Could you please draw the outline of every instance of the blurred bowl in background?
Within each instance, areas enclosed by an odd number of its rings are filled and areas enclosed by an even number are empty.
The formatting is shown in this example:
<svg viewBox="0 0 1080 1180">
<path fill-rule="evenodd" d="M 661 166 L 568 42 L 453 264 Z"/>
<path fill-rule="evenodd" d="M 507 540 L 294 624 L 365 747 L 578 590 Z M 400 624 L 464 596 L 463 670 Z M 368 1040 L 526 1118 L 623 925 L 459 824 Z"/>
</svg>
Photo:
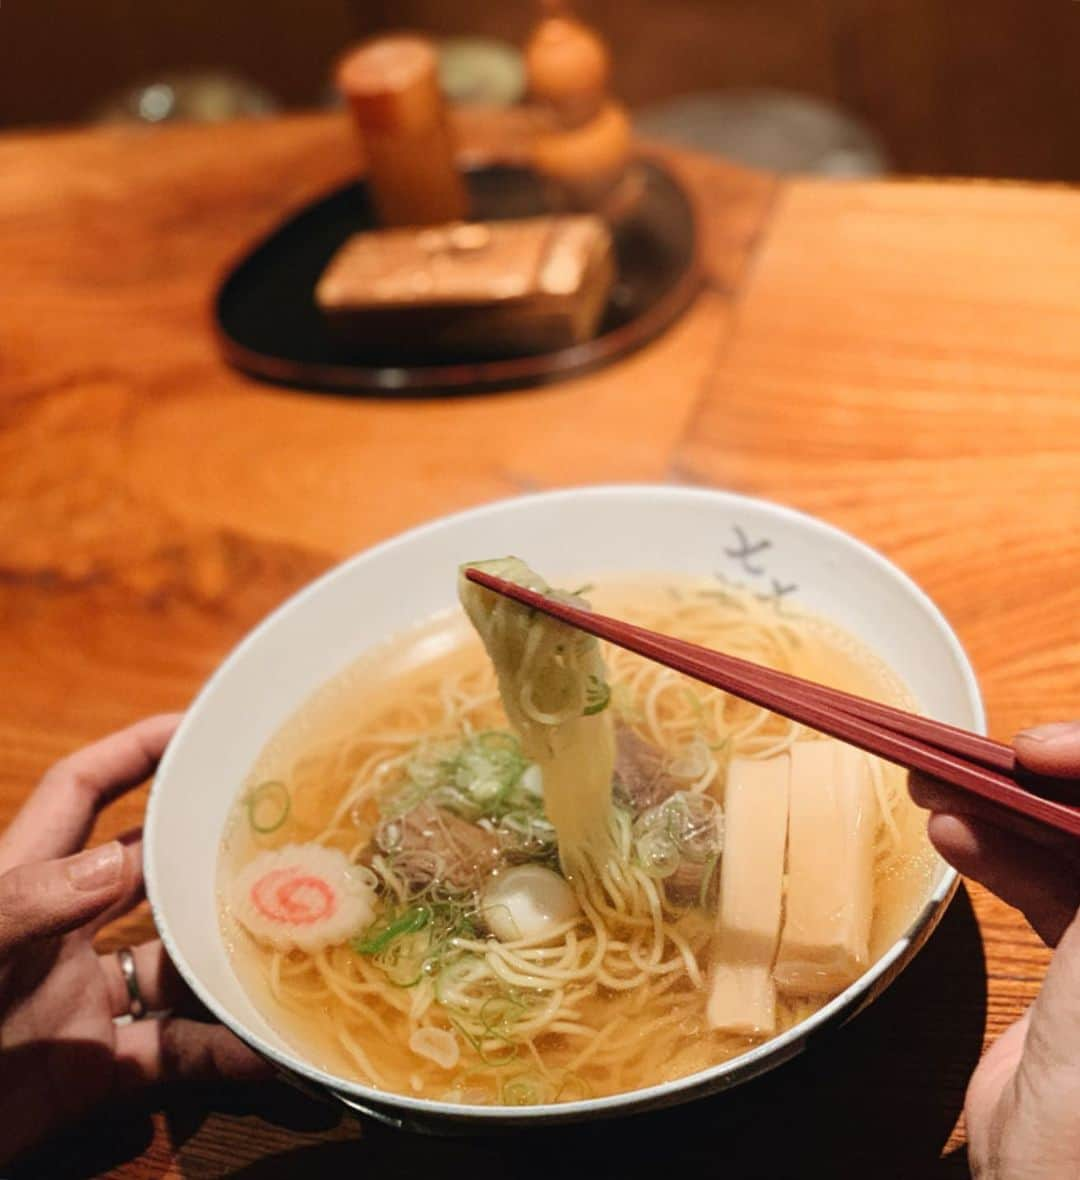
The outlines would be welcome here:
<svg viewBox="0 0 1080 1180">
<path fill-rule="evenodd" d="M 891 166 L 885 147 L 875 132 L 850 114 L 810 96 L 767 90 L 734 90 L 690 94 L 641 110 L 635 117 L 635 129 L 640 135 L 731 159 L 748 166 L 784 173 L 803 173 L 843 177 L 863 177 L 884 174 Z"/>
<path fill-rule="evenodd" d="M 249 80 L 226 73 L 212 72 L 189 72 L 164 75 L 157 79 L 134 86 L 106 100 L 93 114 L 93 121 L 106 124 L 129 123 L 153 124 L 186 121 L 210 123 L 242 117 L 263 117 L 274 113 L 280 108 L 277 100 L 267 91 Z"/>
<path fill-rule="evenodd" d="M 439 74 L 442 90 L 451 103 L 502 107 L 514 105 L 524 97 L 526 86 L 525 70 L 521 53 L 512 45 L 495 39 L 472 37 L 443 39 L 439 44 Z"/>
</svg>

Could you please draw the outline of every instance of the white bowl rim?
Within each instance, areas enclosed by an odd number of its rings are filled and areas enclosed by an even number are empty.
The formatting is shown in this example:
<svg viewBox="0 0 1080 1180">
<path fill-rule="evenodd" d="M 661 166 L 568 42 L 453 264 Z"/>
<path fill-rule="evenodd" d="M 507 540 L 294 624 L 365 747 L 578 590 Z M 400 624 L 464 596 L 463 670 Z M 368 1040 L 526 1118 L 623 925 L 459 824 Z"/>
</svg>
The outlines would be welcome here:
<svg viewBox="0 0 1080 1180">
<path fill-rule="evenodd" d="M 157 777 L 165 774 L 212 685 L 286 612 L 294 610 L 344 570 L 462 520 L 497 514 L 511 505 L 639 496 L 758 507 L 799 526 L 856 548 L 878 571 L 902 586 L 928 617 L 956 661 L 978 732 L 986 732 L 985 708 L 970 659 L 942 611 L 912 578 L 872 546 L 824 520 L 772 500 L 719 489 L 670 484 L 628 482 L 581 485 L 502 498 L 426 521 L 346 558 L 278 605 L 229 652 L 191 702 L 160 764 L 148 800 L 144 829 L 144 868 L 147 895 L 157 931 L 172 962 L 195 995 L 219 1021 L 271 1062 L 328 1090 L 372 1105 L 442 1120 L 505 1123 L 567 1121 L 642 1107 L 655 1107 L 676 1102 L 681 1091 L 702 1092 L 722 1088 L 725 1075 L 762 1073 L 770 1056 L 786 1061 L 815 1031 L 850 1010 L 888 974 L 928 925 L 935 921 L 957 887 L 960 875 L 947 863 L 941 879 L 905 933 L 854 983 L 804 1020 L 736 1057 L 680 1078 L 630 1091 L 572 1102 L 531 1106 L 473 1105 L 423 1099 L 371 1087 L 329 1073 L 297 1056 L 284 1053 L 247 1029 L 239 1030 L 179 950 L 157 898 Z"/>
</svg>

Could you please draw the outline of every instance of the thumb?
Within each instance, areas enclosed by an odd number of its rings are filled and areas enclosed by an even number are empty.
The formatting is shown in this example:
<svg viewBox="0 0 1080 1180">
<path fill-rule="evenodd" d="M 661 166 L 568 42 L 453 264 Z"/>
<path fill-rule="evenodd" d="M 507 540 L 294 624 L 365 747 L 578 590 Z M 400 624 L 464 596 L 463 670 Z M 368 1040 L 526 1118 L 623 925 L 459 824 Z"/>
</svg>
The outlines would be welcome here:
<svg viewBox="0 0 1080 1180">
<path fill-rule="evenodd" d="M 67 858 L 17 866 L 0 876 L 0 954 L 5 954 L 24 942 L 68 932 L 102 913 L 123 896 L 137 867 L 134 862 L 137 854 L 115 841 Z"/>
<path fill-rule="evenodd" d="M 1014 746 L 1019 761 L 1030 770 L 1042 775 L 1063 778 L 1080 778 L 1080 721 L 1066 721 L 1046 724 L 1025 730 L 1015 735 Z"/>
</svg>

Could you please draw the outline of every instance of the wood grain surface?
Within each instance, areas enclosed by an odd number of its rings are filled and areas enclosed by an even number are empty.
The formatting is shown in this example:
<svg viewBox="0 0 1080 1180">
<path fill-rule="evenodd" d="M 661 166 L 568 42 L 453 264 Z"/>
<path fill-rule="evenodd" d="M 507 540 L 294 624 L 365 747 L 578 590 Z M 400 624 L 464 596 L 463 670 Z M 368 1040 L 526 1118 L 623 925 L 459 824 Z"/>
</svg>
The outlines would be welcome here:
<svg viewBox="0 0 1080 1180">
<path fill-rule="evenodd" d="M 741 489 L 808 509 L 874 543 L 922 583 L 946 610 L 976 663 L 997 737 L 1038 719 L 1080 715 L 1080 598 L 1073 550 L 1080 520 L 1080 330 L 1080 193 L 1012 186 L 779 182 L 699 158 L 668 155 L 702 210 L 709 284 L 688 315 L 652 346 L 613 368 L 539 391 L 404 403 L 315 397 L 255 384 L 220 365 L 208 326 L 209 294 L 227 261 L 286 212 L 345 177 L 356 164 L 346 126 L 336 116 L 203 128 L 0 138 L 0 325 L 0 662 L 7 690 L 0 701 L 0 825 L 51 761 L 92 738 L 154 710 L 182 708 L 231 646 L 273 606 L 331 564 L 380 538 L 445 511 L 536 488 L 613 480 L 676 480 Z M 439 1142 L 372 1127 L 278 1087 L 160 1093 L 60 1139 L 27 1165 L 29 1177 L 274 1178 L 302 1175 L 547 1175 L 567 1167 L 642 1178 L 674 1165 L 743 1177 L 800 1177 L 815 1159 L 833 1176 L 966 1176 L 958 1119 L 965 1081 L 984 1043 L 1020 1014 L 1036 993 L 1048 957 L 1018 914 L 971 886 L 910 970 L 868 1013 L 785 1069 L 738 1092 L 665 1115 L 510 1139 Z M 101 839 L 140 822 L 144 793 L 116 802 L 98 825 Z M 142 912 L 109 933 L 113 944 L 149 935 Z"/>
</svg>

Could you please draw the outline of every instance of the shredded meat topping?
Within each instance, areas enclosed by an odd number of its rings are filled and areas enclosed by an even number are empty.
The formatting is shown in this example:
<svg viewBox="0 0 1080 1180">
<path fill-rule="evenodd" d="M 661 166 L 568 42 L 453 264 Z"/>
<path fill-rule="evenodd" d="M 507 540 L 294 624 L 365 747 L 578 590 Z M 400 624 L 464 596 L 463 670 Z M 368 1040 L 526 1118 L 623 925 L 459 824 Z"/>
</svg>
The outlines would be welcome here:
<svg viewBox="0 0 1080 1180">
<path fill-rule="evenodd" d="M 503 860 L 502 844 L 498 835 L 425 800 L 397 819 L 384 822 L 377 833 L 377 841 L 393 858 L 394 868 L 412 890 L 419 890 L 434 882 L 456 891 L 478 888 Z"/>
<path fill-rule="evenodd" d="M 677 789 L 677 784 L 665 770 L 666 758 L 664 752 L 626 725 L 619 724 L 616 728 L 616 750 L 614 771 L 617 791 L 636 814 L 640 813 L 662 802 Z"/>
</svg>

